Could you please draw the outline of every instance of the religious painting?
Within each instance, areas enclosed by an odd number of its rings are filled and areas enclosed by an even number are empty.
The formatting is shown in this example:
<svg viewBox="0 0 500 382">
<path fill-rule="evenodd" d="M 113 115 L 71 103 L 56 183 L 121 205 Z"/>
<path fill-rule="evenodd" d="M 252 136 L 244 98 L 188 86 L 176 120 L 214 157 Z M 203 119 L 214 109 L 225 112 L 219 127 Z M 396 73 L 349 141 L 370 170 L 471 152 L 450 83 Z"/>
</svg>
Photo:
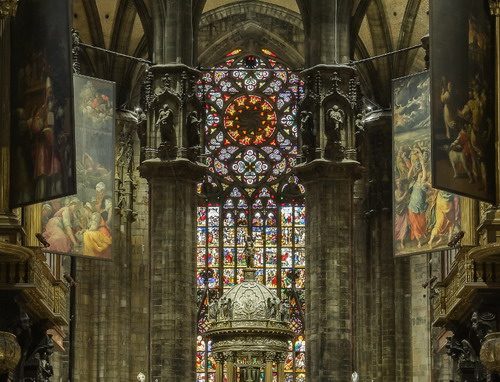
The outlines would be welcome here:
<svg viewBox="0 0 500 382">
<path fill-rule="evenodd" d="M 489 12 L 488 0 L 442 0 L 431 2 L 431 80 L 433 179 L 433 187 L 478 199 L 494 203 L 496 178 L 495 159 L 495 149 L 496 133 L 495 123 L 494 24 Z"/>
<path fill-rule="evenodd" d="M 12 19 L 11 114 L 11 160 L 10 203 L 12 208 L 53 199 L 76 193 L 72 85 L 72 75 L 70 29 L 70 2 L 57 0 L 20 0 L 16 16 Z"/>
<path fill-rule="evenodd" d="M 432 188 L 431 183 L 431 166 L 430 97 L 430 80 L 427 71 L 418 74 L 394 80 L 393 85 L 393 221 L 394 251 L 395 255 L 406 255 L 434 251 L 445 248 L 453 236 L 462 230 L 462 198 L 452 193 Z"/>
<path fill-rule="evenodd" d="M 76 195 L 50 201 L 43 204 L 42 211 L 43 236 L 50 246 L 45 249 L 49 252 L 83 256 L 92 258 L 107 259 L 111 258 L 112 243 L 115 152 L 114 148 L 115 108 L 115 83 L 83 76 L 75 75 L 74 82 L 76 153 L 76 168 L 77 190 Z"/>
</svg>

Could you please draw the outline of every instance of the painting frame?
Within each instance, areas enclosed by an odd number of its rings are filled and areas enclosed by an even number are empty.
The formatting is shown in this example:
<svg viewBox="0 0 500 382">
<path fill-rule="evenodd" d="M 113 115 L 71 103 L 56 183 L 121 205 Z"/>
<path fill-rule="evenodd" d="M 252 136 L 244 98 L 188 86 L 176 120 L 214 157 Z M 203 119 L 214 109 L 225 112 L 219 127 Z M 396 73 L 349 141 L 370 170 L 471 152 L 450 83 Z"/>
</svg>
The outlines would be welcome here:
<svg viewBox="0 0 500 382">
<path fill-rule="evenodd" d="M 12 22 L 11 45 L 16 48 L 12 50 L 11 80 L 10 181 L 9 203 L 11 208 L 21 207 L 70 195 L 76 193 L 75 138 L 74 130 L 72 46 L 70 29 L 72 13 L 72 3 L 53 0 L 20 0 L 18 6 L 16 16 Z"/>
<path fill-rule="evenodd" d="M 74 74 L 75 108 L 76 166 L 77 192 L 74 196 L 58 199 L 45 203 L 42 207 L 42 234 L 49 244 L 45 252 L 99 260 L 112 260 L 113 250 L 113 236 L 116 232 L 114 223 L 115 171 L 116 162 L 115 149 L 116 119 L 116 83 L 114 82 L 78 74 Z M 66 234 L 60 230 L 61 225 L 73 227 L 74 235 Z"/>
<path fill-rule="evenodd" d="M 490 14 L 487 0 L 472 2 L 464 0 L 452 1 L 430 1 L 430 49 L 431 97 L 431 136 L 433 186 L 439 189 L 493 204 L 497 202 L 497 162 L 496 143 L 499 134 L 496 127 L 495 84 L 495 38 L 494 17 Z M 449 66 L 450 60 L 456 64 Z"/>
<path fill-rule="evenodd" d="M 472 225 L 470 219 L 473 215 L 474 205 L 472 200 L 433 188 L 430 182 L 432 175 L 432 159 L 430 143 L 431 136 L 430 119 L 430 79 L 428 70 L 392 80 L 392 89 L 392 159 L 393 247 L 394 257 L 400 257 L 435 252 L 450 249 L 447 244 L 450 238 L 459 231 L 464 231 L 463 243 L 473 241 Z M 401 130 L 397 130 L 398 125 Z"/>
</svg>

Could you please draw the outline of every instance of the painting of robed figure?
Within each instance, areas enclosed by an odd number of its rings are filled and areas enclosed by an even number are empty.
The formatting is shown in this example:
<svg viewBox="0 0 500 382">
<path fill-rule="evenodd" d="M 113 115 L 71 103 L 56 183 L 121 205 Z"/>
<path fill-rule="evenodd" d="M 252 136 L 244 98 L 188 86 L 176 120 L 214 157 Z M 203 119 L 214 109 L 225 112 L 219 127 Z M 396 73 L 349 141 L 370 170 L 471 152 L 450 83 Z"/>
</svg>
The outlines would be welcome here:
<svg viewBox="0 0 500 382">
<path fill-rule="evenodd" d="M 110 260 L 112 252 L 114 173 L 115 160 L 114 143 L 115 117 L 115 83 L 83 76 L 74 75 L 75 103 L 76 163 L 77 187 L 76 195 L 43 203 L 42 216 L 43 235 L 50 246 L 45 249 L 49 252 L 75 255 Z"/>
<path fill-rule="evenodd" d="M 72 75 L 70 29 L 70 2 L 57 0 L 19 0 L 16 16 L 12 19 L 11 94 L 11 160 L 10 201 L 11 207 L 18 207 L 76 193 L 72 87 Z"/>
<path fill-rule="evenodd" d="M 462 198 L 452 193 L 432 188 L 430 132 L 430 81 L 428 71 L 411 76 L 397 79 L 393 81 L 393 221 L 394 249 L 395 255 L 406 255 L 434 251 L 446 248 L 448 243 L 454 235 L 462 231 L 462 218 L 464 207 Z"/>
<path fill-rule="evenodd" d="M 490 13 L 487 0 L 441 0 L 431 2 L 431 26 L 430 33 L 432 128 L 433 180 L 434 187 L 489 202 L 494 203 L 496 192 L 495 148 L 496 132 L 495 123 L 494 20 Z"/>
</svg>

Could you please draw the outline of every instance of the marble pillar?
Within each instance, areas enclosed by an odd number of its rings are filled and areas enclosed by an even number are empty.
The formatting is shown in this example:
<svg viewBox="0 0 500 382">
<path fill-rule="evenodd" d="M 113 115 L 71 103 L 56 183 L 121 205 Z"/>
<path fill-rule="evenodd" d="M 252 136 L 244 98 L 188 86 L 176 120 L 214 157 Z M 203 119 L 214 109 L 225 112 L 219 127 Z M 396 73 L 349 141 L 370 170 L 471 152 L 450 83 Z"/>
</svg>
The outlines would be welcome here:
<svg viewBox="0 0 500 382">
<path fill-rule="evenodd" d="M 308 10 L 306 24 L 308 32 L 306 37 L 308 40 L 306 56 L 308 64 L 311 66 L 319 64 L 344 64 L 348 62 L 351 56 L 350 37 L 350 24 L 352 4 L 352 0 L 315 0 L 308 3 Z"/>
<path fill-rule="evenodd" d="M 170 161 L 151 160 L 143 162 L 140 167 L 141 175 L 148 180 L 150 200 L 149 204 L 150 216 L 151 299 L 150 304 L 150 369 L 151 380 L 159 382 L 182 382 L 195 380 L 196 321 L 196 286 L 195 237 L 197 196 L 196 191 L 196 182 L 201 179 L 203 168 L 183 158 Z"/>
<path fill-rule="evenodd" d="M 360 125 L 362 103 L 357 74 L 353 68 L 340 65 L 317 65 L 303 72 L 309 90 L 301 108 L 313 115 L 315 136 L 314 155 L 305 155 L 306 161 L 295 167 L 295 171 L 306 188 L 307 217 L 306 222 L 306 334 L 307 342 L 306 363 L 309 382 L 348 381 L 353 371 L 353 320 L 354 298 L 353 278 L 354 252 L 353 236 L 354 194 L 353 189 L 355 181 L 361 177 L 362 167 L 356 159 L 358 140 L 356 132 L 362 129 Z"/>
<path fill-rule="evenodd" d="M 139 169 L 142 177 L 146 178 L 149 184 L 150 276 L 150 375 L 153 382 L 182 382 L 195 380 L 195 363 L 197 318 L 195 242 L 197 197 L 196 186 L 205 173 L 206 167 L 197 162 L 200 148 L 200 131 L 201 121 L 194 115 L 200 115 L 199 104 L 195 96 L 195 85 L 198 72 L 185 64 L 159 64 L 150 68 L 148 73 L 143 108 L 147 114 L 147 135 L 144 160 Z"/>
<path fill-rule="evenodd" d="M 154 53 L 153 62 L 164 64 L 173 63 L 182 63 L 188 65 L 193 65 L 193 21 L 193 6 L 191 1 L 181 0 L 157 0 L 152 3 L 153 10 L 154 34 Z"/>
</svg>

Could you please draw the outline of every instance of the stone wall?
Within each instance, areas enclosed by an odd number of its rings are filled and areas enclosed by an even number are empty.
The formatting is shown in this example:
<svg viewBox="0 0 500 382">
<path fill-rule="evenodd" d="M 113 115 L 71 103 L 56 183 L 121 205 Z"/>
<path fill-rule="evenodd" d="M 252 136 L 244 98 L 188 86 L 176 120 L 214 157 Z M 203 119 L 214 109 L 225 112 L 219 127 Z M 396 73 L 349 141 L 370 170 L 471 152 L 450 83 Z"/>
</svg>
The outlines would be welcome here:
<svg viewBox="0 0 500 382">
<path fill-rule="evenodd" d="M 134 381 L 139 372 L 147 373 L 148 368 L 149 320 L 149 264 L 148 241 L 148 188 L 146 180 L 140 177 L 135 169 L 133 178 L 136 183 L 135 196 L 133 209 L 137 214 L 135 222 L 128 223 L 126 218 L 118 213 L 113 217 L 117 225 L 113 240 L 114 252 L 112 261 L 104 261 L 76 258 L 77 267 L 76 276 L 76 317 L 74 381 Z M 54 381 L 67 381 L 68 369 L 69 335 L 65 341 L 66 353 L 54 355 Z M 135 141 L 134 154 L 134 168 L 139 162 L 139 144 Z"/>
</svg>

